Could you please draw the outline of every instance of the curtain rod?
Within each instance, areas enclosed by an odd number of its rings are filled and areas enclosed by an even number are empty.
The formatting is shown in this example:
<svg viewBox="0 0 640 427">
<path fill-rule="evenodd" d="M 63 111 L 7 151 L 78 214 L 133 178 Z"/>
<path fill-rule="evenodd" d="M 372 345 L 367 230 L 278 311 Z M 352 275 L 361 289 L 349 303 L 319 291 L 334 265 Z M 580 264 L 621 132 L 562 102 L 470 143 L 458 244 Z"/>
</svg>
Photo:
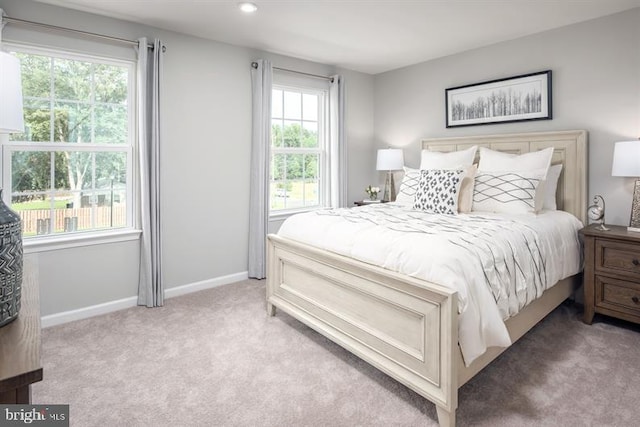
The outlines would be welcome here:
<svg viewBox="0 0 640 427">
<path fill-rule="evenodd" d="M 83 36 L 101 39 L 135 46 L 139 45 L 138 41 L 131 40 L 117 37 L 68 28 L 59 26 L 31 21 L 17 18 L 13 18 L 3 14 L 2 19 L 2 27 L 6 23 L 12 23 L 38 27 L 58 31 L 73 33 Z M 150 43 L 146 46 L 153 49 L 154 45 Z M 166 48 L 164 45 L 162 51 L 166 52 Z"/>
<path fill-rule="evenodd" d="M 314 74 L 299 71 L 283 68 L 277 67 L 273 67 L 273 69 L 286 72 L 299 74 L 304 75 L 311 77 L 327 80 L 331 82 L 332 83 L 334 82 L 334 78 L 332 77 Z M 251 64 L 252 68 L 256 69 L 258 67 L 258 63 L 256 62 L 252 62 Z"/>
</svg>

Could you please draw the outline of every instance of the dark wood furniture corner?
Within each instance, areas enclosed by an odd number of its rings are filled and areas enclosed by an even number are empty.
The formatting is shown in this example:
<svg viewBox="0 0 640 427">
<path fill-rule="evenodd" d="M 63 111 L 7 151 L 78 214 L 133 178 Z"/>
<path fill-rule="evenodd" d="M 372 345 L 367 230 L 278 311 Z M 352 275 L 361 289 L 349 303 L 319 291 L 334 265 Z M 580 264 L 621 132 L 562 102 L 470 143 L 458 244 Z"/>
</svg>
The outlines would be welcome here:
<svg viewBox="0 0 640 427">
<path fill-rule="evenodd" d="M 356 206 L 365 206 L 375 204 L 383 203 L 387 203 L 389 201 L 382 201 L 382 200 L 379 202 L 373 202 L 359 201 L 355 201 L 354 204 Z"/>
<path fill-rule="evenodd" d="M 35 264 L 27 256 L 24 261 L 21 306 L 18 317 L 10 323 L 0 328 L 0 404 L 31 404 L 30 384 L 43 380 L 43 369 L 41 363 L 41 332 L 39 298 L 39 286 Z"/>
<path fill-rule="evenodd" d="M 592 323 L 595 313 L 602 314 L 637 323 L 640 323 L 640 233 L 629 232 L 626 227 L 618 226 L 607 226 L 610 230 L 604 231 L 592 226 L 587 226 L 580 231 L 584 239 L 584 322 L 588 324 Z"/>
</svg>

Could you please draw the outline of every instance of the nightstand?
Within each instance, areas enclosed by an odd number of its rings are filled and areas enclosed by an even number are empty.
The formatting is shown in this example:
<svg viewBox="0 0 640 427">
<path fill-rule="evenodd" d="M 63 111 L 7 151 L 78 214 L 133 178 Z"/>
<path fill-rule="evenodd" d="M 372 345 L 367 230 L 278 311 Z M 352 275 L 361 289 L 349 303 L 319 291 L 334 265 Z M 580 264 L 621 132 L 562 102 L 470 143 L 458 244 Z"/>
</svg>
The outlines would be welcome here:
<svg viewBox="0 0 640 427">
<path fill-rule="evenodd" d="M 583 228 L 580 232 L 584 238 L 584 322 L 591 325 L 595 312 L 640 324 L 640 233 L 629 232 L 624 226 L 606 226 L 611 229 L 607 231 L 600 230 L 593 225 Z"/>
<path fill-rule="evenodd" d="M 365 206 L 374 204 L 387 203 L 387 201 L 372 202 L 362 201 L 355 201 L 354 204 L 356 206 Z"/>
</svg>

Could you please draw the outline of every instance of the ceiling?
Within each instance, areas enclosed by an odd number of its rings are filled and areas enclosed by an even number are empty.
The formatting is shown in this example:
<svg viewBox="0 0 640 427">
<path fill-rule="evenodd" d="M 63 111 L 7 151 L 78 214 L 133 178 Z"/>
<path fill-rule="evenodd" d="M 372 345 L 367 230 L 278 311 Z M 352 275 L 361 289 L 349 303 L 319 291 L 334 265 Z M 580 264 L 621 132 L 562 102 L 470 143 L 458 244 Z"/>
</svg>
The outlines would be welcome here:
<svg viewBox="0 0 640 427">
<path fill-rule="evenodd" d="M 640 6 L 639 0 L 253 0 L 259 10 L 250 15 L 239 12 L 236 0 L 36 0 L 38 1 L 110 16 L 200 37 L 342 67 L 370 74 L 375 74 L 436 58 L 619 12 Z"/>
</svg>

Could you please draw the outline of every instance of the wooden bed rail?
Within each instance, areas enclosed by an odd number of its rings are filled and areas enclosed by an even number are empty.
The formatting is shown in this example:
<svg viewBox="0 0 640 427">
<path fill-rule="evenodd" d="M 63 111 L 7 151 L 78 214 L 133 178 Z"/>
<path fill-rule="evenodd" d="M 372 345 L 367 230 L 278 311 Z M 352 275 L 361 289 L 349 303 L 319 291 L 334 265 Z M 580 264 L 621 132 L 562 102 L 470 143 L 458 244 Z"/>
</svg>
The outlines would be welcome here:
<svg viewBox="0 0 640 427">
<path fill-rule="evenodd" d="M 326 252 L 273 235 L 268 235 L 267 259 L 269 274 L 267 278 L 267 312 L 274 316 L 276 307 L 291 315 L 426 398 L 436 404 L 440 426 L 454 426 L 458 384 L 457 367 L 459 356 L 457 315 L 457 293 L 441 286 L 403 275 L 339 255 Z"/>
</svg>

